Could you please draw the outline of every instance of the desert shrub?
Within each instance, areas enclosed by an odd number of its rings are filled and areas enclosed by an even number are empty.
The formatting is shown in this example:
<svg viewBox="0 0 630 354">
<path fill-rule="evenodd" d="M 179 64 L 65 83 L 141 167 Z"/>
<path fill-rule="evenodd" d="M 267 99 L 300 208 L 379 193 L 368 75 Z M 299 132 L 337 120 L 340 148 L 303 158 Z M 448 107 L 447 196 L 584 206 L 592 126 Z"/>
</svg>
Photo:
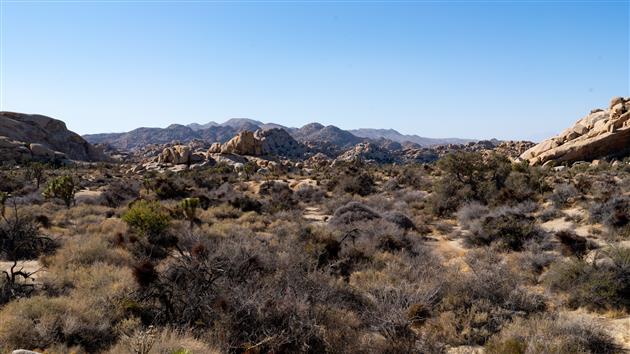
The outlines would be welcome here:
<svg viewBox="0 0 630 354">
<path fill-rule="evenodd" d="M 553 192 L 550 196 L 550 199 L 556 207 L 564 207 L 573 202 L 580 195 L 578 190 L 574 186 L 570 184 L 560 184 L 555 187 Z"/>
<path fill-rule="evenodd" d="M 536 225 L 535 218 L 527 215 L 517 208 L 500 208 L 484 216 L 470 225 L 470 232 L 465 235 L 465 240 L 468 244 L 478 246 L 488 246 L 494 244 L 498 245 L 502 249 L 516 251 L 520 251 L 525 243 L 532 240 L 540 242 L 546 238 L 545 232 Z"/>
<path fill-rule="evenodd" d="M 92 266 L 69 269 L 70 274 L 66 276 L 74 287 L 67 295 L 55 297 L 36 296 L 8 303 L 0 312 L 3 324 L 0 328 L 0 351 L 4 352 L 18 348 L 46 348 L 59 343 L 71 346 L 79 346 L 88 352 L 99 351 L 113 343 L 116 337 L 114 329 L 117 322 L 121 320 L 124 314 L 118 310 L 117 301 L 131 290 L 132 281 L 128 270 L 108 265 L 96 264 Z"/>
<path fill-rule="evenodd" d="M 21 190 L 25 187 L 25 183 L 24 179 L 22 175 L 10 170 L 0 170 L 0 191 L 7 193 L 13 193 L 17 192 Z"/>
<path fill-rule="evenodd" d="M 190 334 L 182 330 L 164 329 L 151 328 L 145 329 L 136 329 L 130 333 L 125 333 L 116 345 L 109 349 L 108 353 L 113 354 L 187 354 L 200 353 L 217 354 L 221 352 L 218 349 L 201 341 Z"/>
<path fill-rule="evenodd" d="M 540 212 L 539 216 L 538 214 L 538 219 L 543 222 L 545 222 L 562 217 L 564 214 L 558 209 L 554 206 L 552 206 L 547 208 Z"/>
<path fill-rule="evenodd" d="M 260 194 L 266 197 L 263 204 L 263 210 L 272 214 L 275 213 L 286 210 L 290 210 L 296 207 L 297 203 L 296 199 L 294 197 L 293 192 L 286 183 L 271 182 L 271 183 L 266 182 L 261 185 Z"/>
<path fill-rule="evenodd" d="M 526 242 L 522 251 L 514 255 L 514 261 L 516 268 L 520 270 L 524 276 L 528 277 L 531 282 L 537 284 L 539 276 L 559 257 L 557 253 L 545 246 L 540 244 L 534 240 Z"/>
<path fill-rule="evenodd" d="M 181 177 L 172 173 L 166 173 L 164 174 L 147 176 L 144 180 L 144 187 L 149 190 L 153 191 L 160 199 L 175 199 L 188 197 L 190 193 L 188 183 Z"/>
<path fill-rule="evenodd" d="M 70 176 L 63 176 L 57 177 L 50 181 L 47 186 L 43 193 L 44 197 L 48 199 L 54 198 L 61 199 L 68 209 L 74 202 L 74 196 L 77 190 L 77 186 L 73 178 Z"/>
<path fill-rule="evenodd" d="M 560 242 L 563 255 L 568 256 L 575 256 L 579 258 L 584 257 L 589 250 L 595 248 L 594 244 L 584 237 L 578 235 L 574 232 L 570 230 L 563 230 L 555 233 L 556 239 Z"/>
<path fill-rule="evenodd" d="M 39 189 L 41 183 L 45 181 L 46 177 L 46 165 L 40 162 L 32 162 L 26 166 L 25 177 L 28 180 L 35 180 L 36 188 Z"/>
<path fill-rule="evenodd" d="M 549 188 L 548 187 L 544 179 L 544 175 L 541 170 L 533 167 L 525 166 L 518 164 L 513 165 L 513 170 L 506 179 L 498 195 L 494 204 L 500 204 L 504 203 L 509 204 L 513 204 L 535 199 Z"/>
<path fill-rule="evenodd" d="M 104 201 L 107 206 L 115 208 L 121 206 L 126 202 L 130 200 L 134 199 L 138 197 L 140 188 L 139 183 L 133 180 L 129 179 L 119 180 L 117 179 L 110 182 L 103 193 L 103 197 Z"/>
<path fill-rule="evenodd" d="M 348 225 L 358 221 L 371 220 L 381 218 L 380 214 L 368 207 L 358 202 L 351 202 L 335 210 L 334 214 L 330 221 L 331 224 L 338 225 Z"/>
<path fill-rule="evenodd" d="M 489 213 L 489 208 L 486 206 L 478 202 L 472 202 L 461 207 L 456 214 L 459 224 L 463 227 L 468 229 L 471 228 L 474 223 Z"/>
<path fill-rule="evenodd" d="M 263 206 L 261 202 L 253 198 L 246 195 L 236 196 L 234 198 L 230 199 L 229 204 L 233 207 L 238 209 L 243 212 L 250 212 L 252 211 L 257 213 L 261 213 Z"/>
<path fill-rule="evenodd" d="M 498 191 L 504 186 L 505 182 L 511 171 L 511 165 L 507 158 L 494 154 L 485 158 L 481 154 L 468 152 L 457 152 L 445 156 L 437 162 L 442 175 L 435 185 L 431 200 L 431 206 L 434 213 L 440 216 L 448 215 L 457 210 L 462 204 L 472 201 L 478 201 L 484 204 L 496 197 Z"/>
<path fill-rule="evenodd" d="M 591 219 L 596 222 L 600 222 L 609 227 L 616 229 L 624 228 L 630 224 L 630 197 L 626 196 L 616 196 L 600 204 L 598 203 L 593 204 L 589 210 Z"/>
<path fill-rule="evenodd" d="M 242 214 L 241 210 L 238 209 L 231 205 L 227 204 L 223 204 L 213 208 L 209 208 L 208 210 L 211 214 L 213 216 L 218 219 L 235 219 L 239 218 Z"/>
<path fill-rule="evenodd" d="M 604 330 L 589 319 L 566 315 L 553 315 L 535 316 L 528 319 L 517 318 L 489 340 L 485 345 L 486 353 L 491 354 L 498 354 L 511 353 L 518 354 L 577 353 L 584 354 L 595 353 L 610 354 L 622 352 L 614 341 Z"/>
<path fill-rule="evenodd" d="M 630 309 L 630 248 L 617 248 L 606 251 L 603 259 L 588 261 L 576 258 L 562 260 L 554 263 L 545 275 L 544 282 L 551 290 L 565 292 L 568 296 L 568 305 L 575 308 L 582 306 L 596 310 L 617 309 Z"/>
<path fill-rule="evenodd" d="M 39 228 L 36 222 L 29 217 L 20 216 L 17 209 L 12 216 L 0 218 L 0 259 L 12 261 L 37 258 L 41 254 L 52 252 L 57 246 L 56 242 L 50 238 L 43 235 L 39 232 Z"/>
<path fill-rule="evenodd" d="M 325 192 L 316 186 L 306 185 L 298 188 L 295 194 L 296 199 L 308 203 L 315 203 L 320 202 L 325 196 Z"/>
<path fill-rule="evenodd" d="M 122 218 L 131 228 L 144 235 L 158 235 L 166 230 L 170 224 L 170 217 L 162 208 L 158 202 L 152 202 L 144 200 L 138 200 L 132 204 Z"/>
<path fill-rule="evenodd" d="M 363 173 L 344 175 L 340 178 L 338 184 L 338 188 L 344 192 L 348 193 L 362 196 L 366 196 L 374 192 L 375 183 L 371 175 L 367 173 L 363 172 Z"/>
<path fill-rule="evenodd" d="M 410 165 L 405 165 L 400 173 L 397 177 L 398 182 L 413 188 L 422 190 L 427 188 L 430 184 L 430 182 L 427 178 L 427 170 L 426 166 L 412 164 Z"/>
<path fill-rule="evenodd" d="M 384 219 L 394 224 L 403 229 L 408 230 L 417 230 L 417 228 L 413 221 L 406 215 L 400 212 L 393 211 L 384 214 Z"/>
<path fill-rule="evenodd" d="M 451 345 L 470 345 L 474 344 L 483 345 L 491 336 L 500 331 L 504 324 L 516 317 L 540 312 L 545 309 L 544 298 L 522 287 L 520 276 L 512 271 L 502 256 L 489 250 L 470 251 L 465 260 L 470 270 L 463 273 L 458 269 L 452 271 L 446 278 L 443 298 L 436 307 L 437 315 L 426 323 L 428 334 L 433 340 Z"/>
</svg>

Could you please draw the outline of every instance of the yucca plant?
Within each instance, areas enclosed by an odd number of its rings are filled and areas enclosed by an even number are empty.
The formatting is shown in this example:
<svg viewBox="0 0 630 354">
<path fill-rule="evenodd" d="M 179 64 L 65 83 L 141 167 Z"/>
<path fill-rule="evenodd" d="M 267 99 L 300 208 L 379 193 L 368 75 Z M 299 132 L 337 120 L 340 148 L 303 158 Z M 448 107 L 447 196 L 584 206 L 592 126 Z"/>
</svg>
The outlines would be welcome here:
<svg viewBox="0 0 630 354">
<path fill-rule="evenodd" d="M 190 223 L 190 225 L 191 231 L 197 218 L 196 217 L 197 208 L 199 207 L 200 202 L 199 198 L 186 198 L 181 201 L 180 206 L 185 217 Z"/>
</svg>

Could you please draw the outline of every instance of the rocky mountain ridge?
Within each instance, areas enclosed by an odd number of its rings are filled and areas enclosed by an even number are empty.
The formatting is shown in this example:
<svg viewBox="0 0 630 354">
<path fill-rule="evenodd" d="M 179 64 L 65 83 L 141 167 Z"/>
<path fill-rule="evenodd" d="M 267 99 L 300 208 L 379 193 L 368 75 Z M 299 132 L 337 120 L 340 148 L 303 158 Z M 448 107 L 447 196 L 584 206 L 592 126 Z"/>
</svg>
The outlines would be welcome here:
<svg viewBox="0 0 630 354">
<path fill-rule="evenodd" d="M 414 144 L 425 147 L 443 144 L 460 143 L 467 143 L 471 141 L 467 139 L 437 139 L 425 138 L 414 135 L 405 135 L 390 129 L 370 129 L 344 130 L 332 125 L 326 126 L 319 123 L 311 123 L 299 128 L 288 127 L 273 123 L 265 123 L 255 120 L 244 118 L 233 118 L 223 123 L 211 122 L 204 124 L 195 123 L 187 125 L 173 124 L 165 128 L 139 128 L 128 132 L 120 133 L 88 134 L 83 137 L 92 144 L 107 144 L 114 148 L 122 150 L 132 150 L 142 148 L 152 144 L 180 143 L 185 144 L 196 139 L 206 140 L 222 144 L 241 132 L 274 129 L 283 129 L 299 142 L 304 144 L 310 148 L 331 155 L 338 154 L 359 143 L 373 140 L 375 141 L 384 139 L 398 143 Z"/>
<path fill-rule="evenodd" d="M 105 159 L 104 154 L 77 134 L 68 130 L 64 122 L 53 118 L 41 115 L 35 115 L 2 111 L 0 115 L 0 161 L 26 162 L 34 160 L 43 161 L 61 161 L 65 160 L 98 161 Z"/>
</svg>

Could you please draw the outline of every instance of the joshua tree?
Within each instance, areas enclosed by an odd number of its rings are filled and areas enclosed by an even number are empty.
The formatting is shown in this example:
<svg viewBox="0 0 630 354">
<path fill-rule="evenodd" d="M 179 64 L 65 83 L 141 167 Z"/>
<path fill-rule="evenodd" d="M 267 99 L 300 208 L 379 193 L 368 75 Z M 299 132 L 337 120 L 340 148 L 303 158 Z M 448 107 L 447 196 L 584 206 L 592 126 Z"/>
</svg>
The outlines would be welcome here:
<svg viewBox="0 0 630 354">
<path fill-rule="evenodd" d="M 194 223 L 196 219 L 196 212 L 201 200 L 197 198 L 187 198 L 181 201 L 180 206 L 183 212 L 185 217 L 189 220 L 190 224 L 190 229 L 192 230 Z"/>
<path fill-rule="evenodd" d="M 76 192 L 76 186 L 74 181 L 71 176 L 61 176 L 52 180 L 48 183 L 47 187 L 43 193 L 45 198 L 58 198 L 62 200 L 68 209 L 74 201 L 74 196 Z"/>
<path fill-rule="evenodd" d="M 36 183 L 36 186 L 39 190 L 40 184 L 44 181 L 45 177 L 45 165 L 39 162 L 32 162 L 28 167 L 26 171 L 26 178 L 31 180 L 34 179 Z"/>
</svg>

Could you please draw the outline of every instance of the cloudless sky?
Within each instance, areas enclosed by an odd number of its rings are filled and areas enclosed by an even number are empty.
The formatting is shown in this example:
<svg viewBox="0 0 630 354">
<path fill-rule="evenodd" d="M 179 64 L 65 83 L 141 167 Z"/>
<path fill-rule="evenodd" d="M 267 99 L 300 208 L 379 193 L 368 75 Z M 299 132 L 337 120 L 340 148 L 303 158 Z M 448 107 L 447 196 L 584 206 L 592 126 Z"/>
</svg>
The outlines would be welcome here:
<svg viewBox="0 0 630 354">
<path fill-rule="evenodd" d="M 45 114 L 65 121 L 70 129 L 82 134 L 130 130 L 142 126 L 162 126 L 244 117 L 296 127 L 314 121 L 345 128 L 393 128 L 405 133 L 431 137 L 489 138 L 539 140 L 558 133 L 596 107 L 606 107 L 613 96 L 630 96 L 629 47 L 630 1 L 373 1 L 367 2 L 234 1 L 56 1 L 0 0 L 1 110 Z"/>
</svg>

